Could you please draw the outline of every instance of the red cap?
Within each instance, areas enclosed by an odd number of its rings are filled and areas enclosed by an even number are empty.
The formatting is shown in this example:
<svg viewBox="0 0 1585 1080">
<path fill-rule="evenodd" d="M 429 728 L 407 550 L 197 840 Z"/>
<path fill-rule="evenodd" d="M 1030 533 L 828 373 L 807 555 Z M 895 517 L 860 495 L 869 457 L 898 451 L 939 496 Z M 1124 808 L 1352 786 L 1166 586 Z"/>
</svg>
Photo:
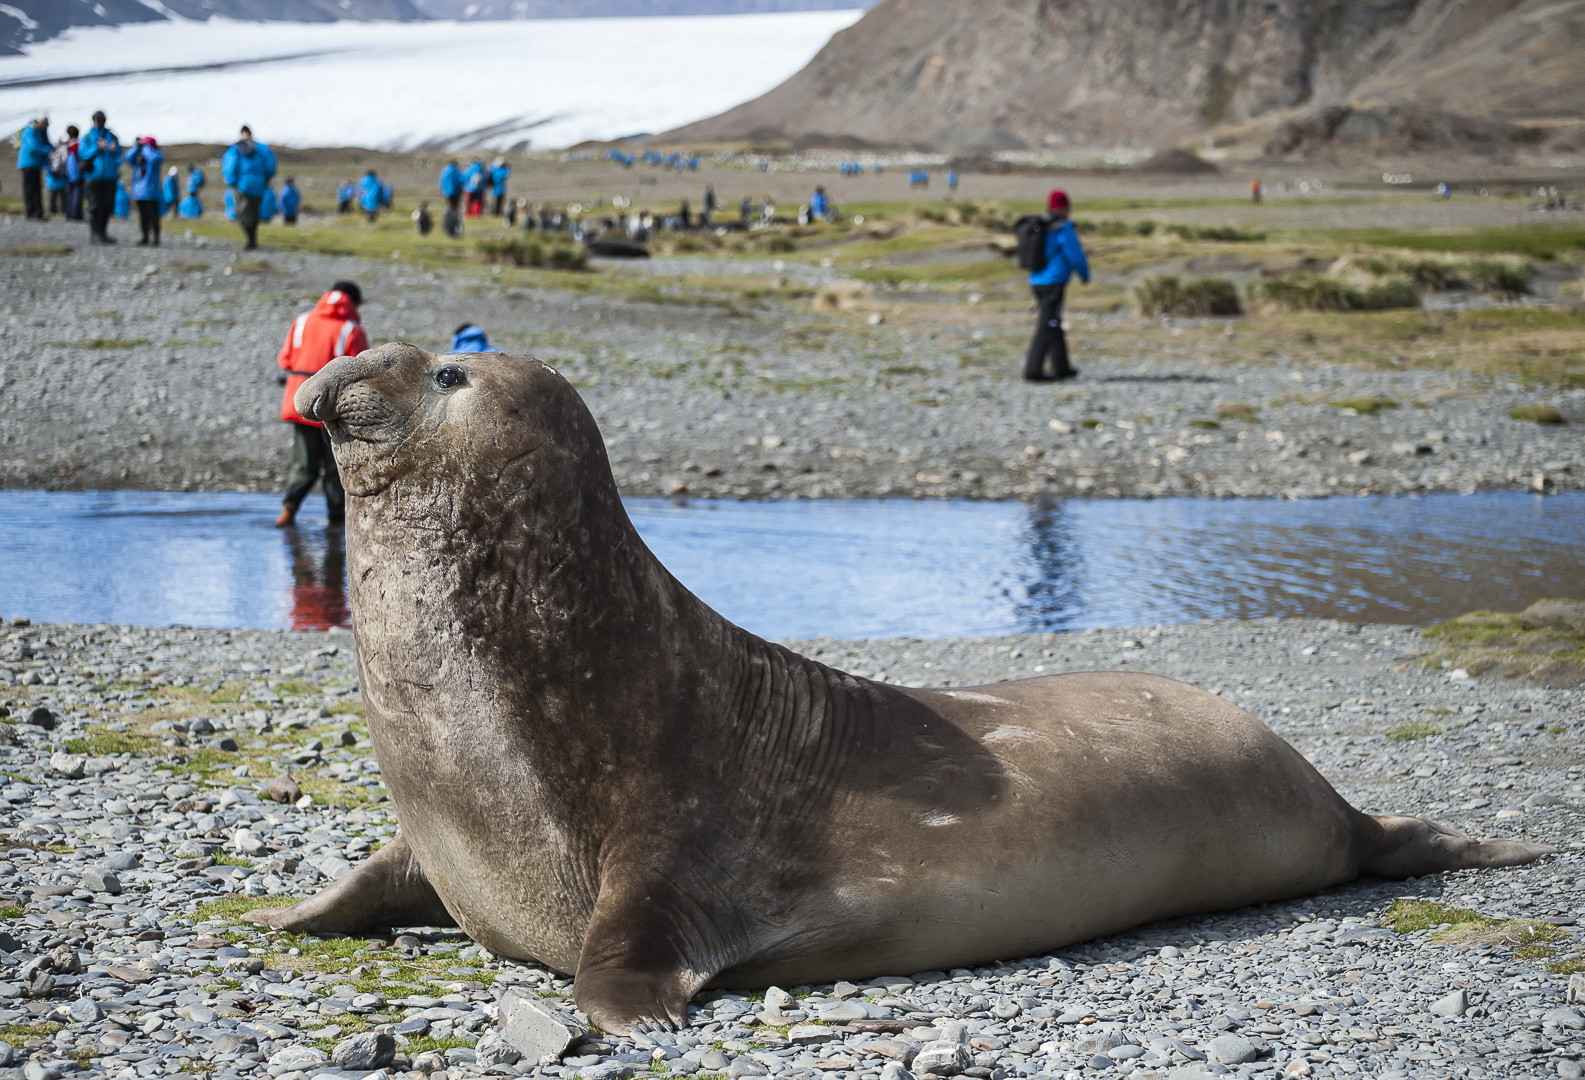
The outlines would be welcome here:
<svg viewBox="0 0 1585 1080">
<path fill-rule="evenodd" d="M 1065 191 L 1059 190 L 1054 190 L 1049 193 L 1047 205 L 1049 211 L 1064 210 L 1068 209 L 1069 205 L 1069 199 Z"/>
</svg>

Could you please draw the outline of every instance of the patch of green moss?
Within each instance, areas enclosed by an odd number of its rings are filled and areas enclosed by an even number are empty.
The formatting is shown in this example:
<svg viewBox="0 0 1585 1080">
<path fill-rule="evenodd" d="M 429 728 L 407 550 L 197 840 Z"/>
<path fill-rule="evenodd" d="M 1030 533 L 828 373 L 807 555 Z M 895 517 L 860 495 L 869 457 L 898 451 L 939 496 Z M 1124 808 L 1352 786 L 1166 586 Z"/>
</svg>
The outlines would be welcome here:
<svg viewBox="0 0 1585 1080">
<path fill-rule="evenodd" d="M 15 1044 L 22 1040 L 33 1038 L 50 1038 L 65 1026 L 59 1023 L 45 1021 L 26 1024 L 9 1025 L 0 1030 L 0 1034 L 5 1035 L 6 1040 Z"/>
<path fill-rule="evenodd" d="M 1411 741 L 1443 733 L 1443 729 L 1421 722 L 1409 722 L 1396 726 L 1386 732 L 1386 737 L 1394 741 L 1401 742 Z"/>
<path fill-rule="evenodd" d="M 225 865 L 246 868 L 250 868 L 254 865 L 254 861 L 246 857 L 229 854 L 219 854 L 214 857 L 214 860 L 217 865 Z"/>
<path fill-rule="evenodd" d="M 283 907 L 299 902 L 302 898 L 291 896 L 278 896 L 250 897 L 233 895 L 207 902 L 198 907 L 193 916 L 195 923 L 220 918 L 240 922 L 240 917 L 246 912 L 260 908 Z"/>
<path fill-rule="evenodd" d="M 1432 901 L 1420 900 L 1398 900 L 1393 903 L 1382 918 L 1383 924 L 1396 933 L 1405 934 L 1449 924 L 1457 925 L 1464 924 L 1490 925 L 1494 921 L 1472 910 L 1455 908 Z"/>
<path fill-rule="evenodd" d="M 1509 418 L 1516 421 L 1529 422 L 1544 425 L 1557 425 L 1565 423 L 1564 418 L 1558 409 L 1551 406 L 1535 405 L 1517 407 L 1509 411 Z"/>
<path fill-rule="evenodd" d="M 156 737 L 135 732 L 120 732 L 101 729 L 90 729 L 83 738 L 68 739 L 63 744 L 69 753 L 81 755 L 104 756 L 123 753 L 144 753 L 160 744 Z"/>
<path fill-rule="evenodd" d="M 1422 632 L 1424 637 L 1440 643 L 1440 647 L 1424 659 L 1427 665 L 1463 668 L 1473 676 L 1496 670 L 1508 676 L 1524 676 L 1554 685 L 1574 685 L 1585 677 L 1585 621 L 1577 613 L 1585 609 L 1575 600 L 1542 600 L 1520 613 L 1478 610 L 1432 625 Z"/>
<path fill-rule="evenodd" d="M 1546 970 L 1555 974 L 1580 974 L 1585 973 L 1585 956 L 1574 956 L 1566 958 L 1547 962 Z"/>
<path fill-rule="evenodd" d="M 1228 420 L 1249 423 L 1256 423 L 1259 419 L 1258 410 L 1253 406 L 1245 403 L 1226 403 L 1216 406 L 1216 413 L 1219 420 Z"/>
<path fill-rule="evenodd" d="M 1399 408 L 1399 404 L 1395 400 L 1378 395 L 1364 396 L 1327 402 L 1330 407 L 1341 409 L 1350 409 L 1361 415 L 1373 415 L 1385 409 Z"/>
<path fill-rule="evenodd" d="M 1199 418 L 1201 419 L 1194 419 L 1190 421 L 1190 426 L 1205 429 L 1219 429 L 1221 425 L 1217 420 Z"/>
<path fill-rule="evenodd" d="M 457 1035 L 443 1037 L 425 1036 L 409 1039 L 405 1052 L 411 1057 L 426 1052 L 435 1052 L 443 1054 L 447 1049 L 475 1046 L 476 1039 Z"/>
</svg>

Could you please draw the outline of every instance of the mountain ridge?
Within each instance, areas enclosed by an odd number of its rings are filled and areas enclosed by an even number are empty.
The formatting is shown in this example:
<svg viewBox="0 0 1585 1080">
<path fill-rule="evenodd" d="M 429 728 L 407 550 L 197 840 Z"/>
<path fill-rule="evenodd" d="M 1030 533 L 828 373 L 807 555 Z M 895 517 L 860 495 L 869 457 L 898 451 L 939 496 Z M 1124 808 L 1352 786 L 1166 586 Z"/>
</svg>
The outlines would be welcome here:
<svg viewBox="0 0 1585 1080">
<path fill-rule="evenodd" d="M 1579 143 L 1585 116 L 1585 81 L 1573 76 L 1585 37 L 1585 0 L 1090 0 L 885 0 L 835 37 L 804 69 L 762 97 L 662 136 L 681 141 L 780 140 L 916 146 L 974 152 L 1083 145 L 1163 146 L 1189 142 L 1256 141 L 1262 153 L 1305 153 L 1340 144 L 1499 148 L 1548 142 Z"/>
</svg>

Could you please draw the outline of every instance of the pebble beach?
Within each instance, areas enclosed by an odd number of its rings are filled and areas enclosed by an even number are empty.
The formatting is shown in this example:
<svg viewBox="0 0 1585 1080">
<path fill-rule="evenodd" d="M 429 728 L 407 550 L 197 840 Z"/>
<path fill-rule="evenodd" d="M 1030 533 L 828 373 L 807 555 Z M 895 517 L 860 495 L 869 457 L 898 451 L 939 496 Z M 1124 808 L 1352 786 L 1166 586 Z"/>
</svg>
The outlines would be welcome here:
<svg viewBox="0 0 1585 1080">
<path fill-rule="evenodd" d="M 479 323 L 497 347 L 548 361 L 577 385 L 599 423 L 623 494 L 740 498 L 960 497 L 979 498 L 1225 496 L 1314 498 L 1334 495 L 1576 490 L 1585 484 L 1585 392 L 1429 369 L 1331 368 L 1284 356 L 1256 365 L 1225 362 L 1214 347 L 1188 343 L 1121 351 L 1086 338 L 1099 325 L 1129 325 L 1127 312 L 1071 315 L 1077 381 L 1030 386 L 1018 377 L 1031 316 L 1022 307 L 949 318 L 818 313 L 807 298 L 835 279 L 821 266 L 746 259 L 657 258 L 552 287 L 476 269 L 427 270 L 400 262 L 277 250 L 245 259 L 237 244 L 169 232 L 161 248 L 88 248 L 81 224 L 0 219 L 0 486 L 52 489 L 280 490 L 289 464 L 290 434 L 280 422 L 276 354 L 293 319 L 340 277 L 357 279 L 366 297 L 361 318 L 374 345 L 398 339 L 443 352 L 457 324 Z M 1558 408 L 1560 425 L 1511 419 L 1512 410 Z M 713 299 L 700 279 L 761 287 Z M 799 287 L 805 299 L 789 302 L 777 282 Z"/>
<path fill-rule="evenodd" d="M 11 617 L 0 654 L 1 815 L 0 895 L 10 907 L 0 958 L 1 1080 L 67 1077 L 403 1077 L 432 1080 L 495 1076 L 621 1078 L 699 1074 L 814 1080 L 905 1080 L 924 1076 L 1185 1078 L 1206 1075 L 1368 1078 L 1579 1076 L 1585 1045 L 1577 922 L 1585 906 L 1580 692 L 1426 666 L 1430 646 L 1414 628 L 1303 620 L 1216 622 L 982 639 L 787 642 L 830 664 L 890 682 L 957 686 L 1084 669 L 1144 670 L 1188 680 L 1237 701 L 1296 745 L 1359 808 L 1426 815 L 1476 835 L 1519 836 L 1558 844 L 1563 852 L 1522 868 L 1348 885 L 1281 903 L 1160 923 L 1045 955 L 947 972 L 903 972 L 857 984 L 700 993 L 681 1033 L 616 1039 L 582 1028 L 565 974 L 496 958 L 455 931 L 398 927 L 389 938 L 315 940 L 238 922 L 242 910 L 309 894 L 348 871 L 397 831 L 361 717 L 351 634 L 27 624 Z M 500 1028 L 525 999 L 566 1025 L 566 1041 L 549 1054 Z"/>
</svg>

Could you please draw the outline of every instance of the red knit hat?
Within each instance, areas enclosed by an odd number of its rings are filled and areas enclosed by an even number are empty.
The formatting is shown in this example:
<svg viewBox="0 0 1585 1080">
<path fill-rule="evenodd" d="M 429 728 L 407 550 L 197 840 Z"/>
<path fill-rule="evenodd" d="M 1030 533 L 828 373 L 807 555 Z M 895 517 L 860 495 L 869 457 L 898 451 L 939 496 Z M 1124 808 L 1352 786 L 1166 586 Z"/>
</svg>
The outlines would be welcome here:
<svg viewBox="0 0 1585 1080">
<path fill-rule="evenodd" d="M 1048 196 L 1048 211 L 1067 210 L 1069 207 L 1069 199 L 1065 191 L 1061 190 L 1052 190 Z"/>
</svg>

